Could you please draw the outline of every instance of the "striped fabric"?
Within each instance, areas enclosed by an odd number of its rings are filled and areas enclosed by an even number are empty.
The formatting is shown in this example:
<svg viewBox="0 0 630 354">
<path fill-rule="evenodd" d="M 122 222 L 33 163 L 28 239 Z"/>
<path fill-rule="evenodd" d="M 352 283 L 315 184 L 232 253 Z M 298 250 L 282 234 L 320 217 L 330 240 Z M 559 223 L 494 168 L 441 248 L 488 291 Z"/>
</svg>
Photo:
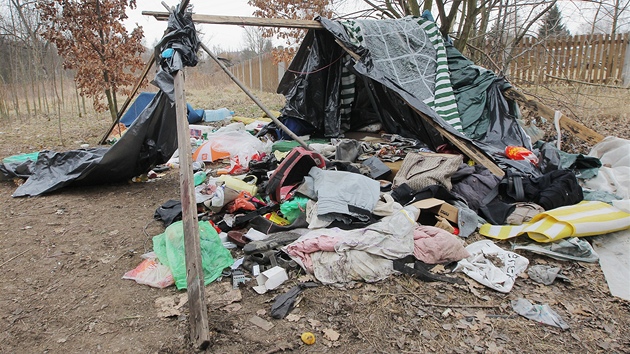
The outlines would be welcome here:
<svg viewBox="0 0 630 354">
<path fill-rule="evenodd" d="M 608 204 L 598 201 L 584 201 L 578 204 L 558 208 L 538 214 L 530 222 L 515 226 L 505 225 L 501 226 L 485 224 L 480 228 L 479 233 L 488 237 L 503 240 L 515 237 L 526 233 L 529 237 L 538 242 L 551 242 L 570 237 L 594 236 L 624 230 L 630 228 L 630 214 L 620 210 Z"/>
<path fill-rule="evenodd" d="M 342 65 L 341 79 L 340 106 L 340 128 L 342 132 L 350 131 L 352 106 L 354 99 L 355 89 L 356 75 L 349 71 L 346 65 Z M 343 58 L 344 64 L 351 60 L 351 56 L 348 54 Z"/>
<path fill-rule="evenodd" d="M 355 45 L 369 49 L 374 65 L 379 70 L 383 72 L 385 76 L 435 110 L 446 122 L 457 130 L 463 133 L 463 129 L 451 84 L 446 52 L 443 40 L 438 28 L 434 22 L 415 17 L 406 17 L 398 20 L 362 20 L 342 22 L 349 36 Z"/>
</svg>

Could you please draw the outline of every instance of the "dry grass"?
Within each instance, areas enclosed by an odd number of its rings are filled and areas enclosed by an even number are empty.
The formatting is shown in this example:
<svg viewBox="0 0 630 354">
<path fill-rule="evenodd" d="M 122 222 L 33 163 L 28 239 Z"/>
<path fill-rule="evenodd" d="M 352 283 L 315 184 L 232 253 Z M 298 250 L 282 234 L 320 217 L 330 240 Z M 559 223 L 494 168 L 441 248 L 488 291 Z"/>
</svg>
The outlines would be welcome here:
<svg viewBox="0 0 630 354">
<path fill-rule="evenodd" d="M 108 112 L 96 113 L 88 108 L 87 116 L 79 117 L 74 107 L 68 107 L 60 118 L 56 114 L 46 115 L 13 117 L 0 117 L 0 140 L 10 141 L 10 144 L 4 144 L 0 155 L 5 156 L 44 149 L 63 150 L 74 149 L 85 143 L 95 146 L 109 127 L 110 120 Z M 548 105 L 563 112 L 573 119 L 605 136 L 611 135 L 630 139 L 630 111 L 625 104 L 630 101 L 630 90 L 587 86 L 565 86 L 548 86 L 520 87 L 526 92 L 532 94 Z M 195 109 L 214 109 L 225 107 L 235 111 L 238 116 L 259 117 L 264 113 L 246 94 L 223 73 L 207 75 L 194 68 L 187 74 L 186 89 L 187 100 Z M 253 94 L 270 110 L 280 110 L 284 104 L 284 97 L 278 94 L 252 90 Z M 588 152 L 590 146 L 564 133 L 563 138 L 563 150 L 570 152 Z M 552 122 L 545 122 L 541 127 L 550 139 L 556 135 Z M 153 86 L 144 89 L 154 91 Z"/>
</svg>

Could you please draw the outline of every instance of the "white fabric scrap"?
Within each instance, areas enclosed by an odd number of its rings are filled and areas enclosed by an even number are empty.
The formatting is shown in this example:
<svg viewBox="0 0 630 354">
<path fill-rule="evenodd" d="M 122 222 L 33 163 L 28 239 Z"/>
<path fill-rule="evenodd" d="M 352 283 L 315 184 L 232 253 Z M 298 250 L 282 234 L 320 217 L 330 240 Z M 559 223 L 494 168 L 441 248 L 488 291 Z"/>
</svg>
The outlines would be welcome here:
<svg viewBox="0 0 630 354">
<path fill-rule="evenodd" d="M 476 281 L 484 285 L 500 292 L 506 293 L 510 292 L 518 275 L 525 271 L 529 263 L 528 259 L 513 252 L 507 251 L 497 246 L 490 240 L 482 240 L 471 244 L 466 247 L 471 256 L 458 262 L 457 265 L 453 271 L 461 271 Z M 503 265 L 497 265 L 487 258 L 488 256 L 500 260 Z"/>
</svg>

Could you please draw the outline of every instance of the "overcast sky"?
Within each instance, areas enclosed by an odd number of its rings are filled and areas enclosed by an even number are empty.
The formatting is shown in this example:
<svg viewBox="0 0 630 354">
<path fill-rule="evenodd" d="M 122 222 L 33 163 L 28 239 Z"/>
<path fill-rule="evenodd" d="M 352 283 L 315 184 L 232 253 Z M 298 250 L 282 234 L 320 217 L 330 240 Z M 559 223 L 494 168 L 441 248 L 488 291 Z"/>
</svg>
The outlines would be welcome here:
<svg viewBox="0 0 630 354">
<path fill-rule="evenodd" d="M 144 28 L 146 46 L 153 46 L 162 36 L 167 24 L 166 21 L 157 21 L 154 17 L 141 15 L 141 11 L 167 11 L 161 4 L 161 0 L 137 0 L 137 8 L 133 10 L 128 10 L 129 19 L 126 22 L 128 31 L 132 29 L 136 23 Z M 242 49 L 244 41 L 243 42 L 244 28 L 233 25 L 204 25 L 196 24 L 197 29 L 201 36 L 204 43 L 210 48 L 219 47 L 225 50 L 235 50 Z M 198 14 L 215 15 L 244 16 L 253 17 L 254 8 L 249 6 L 246 0 L 192 0 L 190 4 L 194 4 L 193 11 Z M 164 1 L 170 6 L 176 6 L 180 1 L 168 0 Z"/>
<path fill-rule="evenodd" d="M 204 25 L 196 24 L 197 28 L 204 43 L 211 49 L 219 48 L 226 51 L 244 49 L 244 28 L 234 25 Z M 132 29 L 136 22 L 144 28 L 146 46 L 152 47 L 161 37 L 166 27 L 166 21 L 157 21 L 153 17 L 140 15 L 142 11 L 166 11 L 159 0 L 137 0 L 137 8 L 133 10 L 128 10 L 129 18 L 127 24 L 128 31 Z M 252 17 L 254 8 L 248 5 L 246 0 L 191 0 L 194 12 L 199 14 L 216 15 L 243 16 Z M 573 35 L 591 29 L 589 24 L 592 20 L 591 11 L 585 10 L 587 8 L 592 8 L 592 4 L 585 4 L 567 1 L 558 2 L 562 15 L 563 22 Z M 164 0 L 170 6 L 176 6 L 180 0 Z M 340 13 L 353 12 L 342 8 Z"/>
</svg>

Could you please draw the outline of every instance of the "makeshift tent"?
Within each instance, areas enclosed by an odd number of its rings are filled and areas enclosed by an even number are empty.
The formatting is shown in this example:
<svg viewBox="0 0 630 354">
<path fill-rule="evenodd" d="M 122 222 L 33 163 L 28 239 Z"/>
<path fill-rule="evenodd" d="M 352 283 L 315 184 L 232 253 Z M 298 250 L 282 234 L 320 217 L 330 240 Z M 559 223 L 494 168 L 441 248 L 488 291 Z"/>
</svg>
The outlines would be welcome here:
<svg viewBox="0 0 630 354">
<path fill-rule="evenodd" d="M 482 151 L 502 168 L 509 166 L 535 175 L 539 173 L 532 164 L 508 159 L 502 154 L 506 146 L 513 145 L 532 148 L 531 142 L 517 121 L 519 114 L 517 105 L 503 96 L 502 91 L 511 85 L 490 71 L 476 66 L 440 36 L 435 23 L 424 18 L 407 17 L 394 20 L 377 20 L 335 21 L 318 18 L 325 30 L 310 30 L 280 83 L 278 91 L 286 96 L 287 101 L 280 118 L 287 126 L 300 126 L 303 133 L 326 137 L 339 137 L 349 131 L 357 130 L 378 123 L 386 132 L 419 139 L 434 149 L 445 142 L 444 133 L 455 139 L 468 141 Z M 441 127 L 439 132 L 429 119 Z"/>
<path fill-rule="evenodd" d="M 126 127 L 129 127 L 136 119 L 140 114 L 149 104 L 155 96 L 155 93 L 149 92 L 141 92 L 120 120 Z"/>
</svg>

